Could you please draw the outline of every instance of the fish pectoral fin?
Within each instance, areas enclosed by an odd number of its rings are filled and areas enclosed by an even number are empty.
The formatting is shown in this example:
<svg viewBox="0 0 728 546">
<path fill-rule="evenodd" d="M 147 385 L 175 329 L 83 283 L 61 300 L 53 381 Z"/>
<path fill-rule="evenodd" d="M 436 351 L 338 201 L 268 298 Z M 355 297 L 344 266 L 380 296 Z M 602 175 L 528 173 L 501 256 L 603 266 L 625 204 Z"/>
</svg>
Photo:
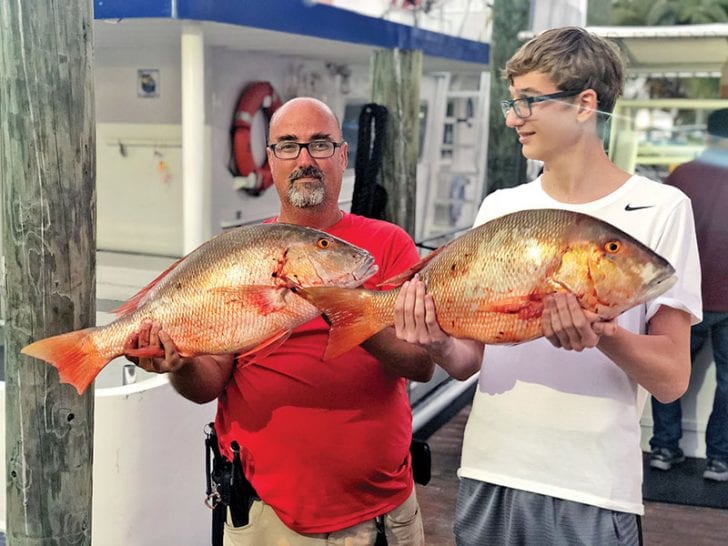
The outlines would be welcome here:
<svg viewBox="0 0 728 546">
<path fill-rule="evenodd" d="M 238 362 L 245 362 L 242 367 L 252 364 L 256 359 L 265 357 L 287 340 L 291 334 L 291 330 L 283 330 L 285 331 L 278 332 L 269 338 L 264 340 L 254 347 L 247 351 L 238 355 Z"/>
<path fill-rule="evenodd" d="M 533 295 L 527 295 L 525 296 L 520 296 L 504 298 L 498 300 L 486 301 L 482 302 L 478 307 L 478 312 L 486 313 L 509 314 L 516 314 L 523 319 L 533 318 L 541 316 L 543 311 L 543 296 Z"/>
<path fill-rule="evenodd" d="M 265 315 L 280 311 L 287 305 L 287 296 L 290 292 L 289 288 L 263 285 L 248 285 L 239 287 L 219 287 L 211 289 L 213 292 L 224 295 L 226 299 L 224 303 L 243 305 L 250 308 L 257 309 L 261 315 Z"/>
</svg>

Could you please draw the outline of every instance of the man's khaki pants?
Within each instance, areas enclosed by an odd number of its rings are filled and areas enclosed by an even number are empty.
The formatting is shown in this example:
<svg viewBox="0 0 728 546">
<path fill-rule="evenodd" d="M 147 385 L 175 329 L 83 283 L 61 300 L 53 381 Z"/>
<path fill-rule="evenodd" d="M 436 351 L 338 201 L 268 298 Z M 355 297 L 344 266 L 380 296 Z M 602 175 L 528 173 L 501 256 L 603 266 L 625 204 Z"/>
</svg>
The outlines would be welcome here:
<svg viewBox="0 0 728 546">
<path fill-rule="evenodd" d="M 249 525 L 237 528 L 230 525 L 230 516 L 225 524 L 223 546 L 374 546 L 376 539 L 376 522 L 372 519 L 342 530 L 330 533 L 306 534 L 299 534 L 291 530 L 282 523 L 270 506 L 260 501 L 256 501 L 252 504 L 249 514 Z M 384 516 L 385 527 L 388 546 L 425 546 L 422 520 L 416 497 L 416 492 L 413 487 L 413 492 L 404 503 Z"/>
</svg>

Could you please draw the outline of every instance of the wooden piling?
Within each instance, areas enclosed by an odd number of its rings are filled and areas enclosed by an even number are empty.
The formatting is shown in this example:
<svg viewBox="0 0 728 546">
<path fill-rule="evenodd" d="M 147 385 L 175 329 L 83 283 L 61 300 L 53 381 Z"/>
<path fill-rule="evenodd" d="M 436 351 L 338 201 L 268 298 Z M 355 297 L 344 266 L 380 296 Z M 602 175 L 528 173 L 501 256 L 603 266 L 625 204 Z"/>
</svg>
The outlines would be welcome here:
<svg viewBox="0 0 728 546">
<path fill-rule="evenodd" d="M 420 84 L 422 70 L 422 52 L 414 50 L 386 49 L 375 51 L 372 63 L 372 102 L 386 106 L 389 112 L 382 169 L 380 182 L 387 192 L 388 197 L 385 219 L 398 225 L 404 229 L 414 238 L 415 235 L 416 178 L 419 136 Z"/>
<path fill-rule="evenodd" d="M 5 2 L 0 12 L 0 176 L 3 210 L 2 248 L 5 267 L 5 362 L 6 532 L 8 545 L 91 544 L 93 429 L 94 389 L 80 397 L 72 386 L 60 384 L 54 367 L 18 353 L 30 341 L 95 324 L 95 237 L 96 215 L 95 176 L 95 128 L 93 75 L 93 6 L 91 0 L 34 0 L 30 2 Z"/>
</svg>

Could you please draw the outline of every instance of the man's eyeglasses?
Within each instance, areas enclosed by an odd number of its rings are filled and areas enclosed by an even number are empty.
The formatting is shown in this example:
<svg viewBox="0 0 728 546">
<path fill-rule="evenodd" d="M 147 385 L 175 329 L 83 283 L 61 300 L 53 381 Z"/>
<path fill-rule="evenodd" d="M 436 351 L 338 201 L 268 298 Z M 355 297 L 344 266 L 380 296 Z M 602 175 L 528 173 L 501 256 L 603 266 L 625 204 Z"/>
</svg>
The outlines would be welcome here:
<svg viewBox="0 0 728 546">
<path fill-rule="evenodd" d="M 292 141 L 283 141 L 267 146 L 272 150 L 275 157 L 279 159 L 290 160 L 298 158 L 302 147 L 306 149 L 311 157 L 317 159 L 323 159 L 332 157 L 337 147 L 341 147 L 345 142 L 339 143 L 327 140 L 316 140 L 308 142 L 302 143 Z"/>
<path fill-rule="evenodd" d="M 532 115 L 532 104 L 552 100 L 574 96 L 582 92 L 581 90 L 576 91 L 572 90 L 568 91 L 563 91 L 544 95 L 518 98 L 516 99 L 501 100 L 501 106 L 504 117 L 507 117 L 511 107 L 518 118 L 525 119 Z"/>
</svg>

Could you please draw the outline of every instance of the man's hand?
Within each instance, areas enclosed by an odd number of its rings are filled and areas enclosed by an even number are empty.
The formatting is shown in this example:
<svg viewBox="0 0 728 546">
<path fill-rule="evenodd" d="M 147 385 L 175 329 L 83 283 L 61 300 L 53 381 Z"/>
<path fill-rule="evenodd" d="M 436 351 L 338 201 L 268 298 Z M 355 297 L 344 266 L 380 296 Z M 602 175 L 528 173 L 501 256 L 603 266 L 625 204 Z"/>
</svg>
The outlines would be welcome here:
<svg viewBox="0 0 728 546">
<path fill-rule="evenodd" d="M 426 290 L 425 284 L 416 276 L 402 285 L 395 304 L 395 331 L 397 338 L 425 348 L 430 357 L 451 376 L 459 380 L 465 380 L 481 369 L 484 347 L 481 342 L 467 339 L 459 339 L 451 336 L 442 330 L 437 320 L 434 299 Z"/>
<path fill-rule="evenodd" d="M 178 371 L 189 362 L 180 356 L 172 339 L 161 327 L 159 323 L 145 320 L 139 331 L 130 335 L 125 342 L 124 347 L 125 357 L 147 372 L 154 373 L 170 373 Z M 144 349 L 163 356 L 155 357 L 138 357 L 129 355 L 140 349 Z"/>
<path fill-rule="evenodd" d="M 547 296 L 544 300 L 544 309 L 542 317 L 544 335 L 555 347 L 578 351 L 595 347 L 599 342 L 602 336 L 610 336 L 615 334 L 617 330 L 616 319 L 610 320 L 602 320 L 595 314 L 581 308 L 575 295 L 570 293 L 558 293 Z"/>
<path fill-rule="evenodd" d="M 396 301 L 394 311 L 396 335 L 399 339 L 422 346 L 428 350 L 433 356 L 438 356 L 447 350 L 447 346 L 453 339 L 441 329 L 437 321 L 434 302 L 431 295 L 427 294 L 425 284 L 415 275 L 413 279 L 404 283 L 401 288 Z"/>
</svg>

